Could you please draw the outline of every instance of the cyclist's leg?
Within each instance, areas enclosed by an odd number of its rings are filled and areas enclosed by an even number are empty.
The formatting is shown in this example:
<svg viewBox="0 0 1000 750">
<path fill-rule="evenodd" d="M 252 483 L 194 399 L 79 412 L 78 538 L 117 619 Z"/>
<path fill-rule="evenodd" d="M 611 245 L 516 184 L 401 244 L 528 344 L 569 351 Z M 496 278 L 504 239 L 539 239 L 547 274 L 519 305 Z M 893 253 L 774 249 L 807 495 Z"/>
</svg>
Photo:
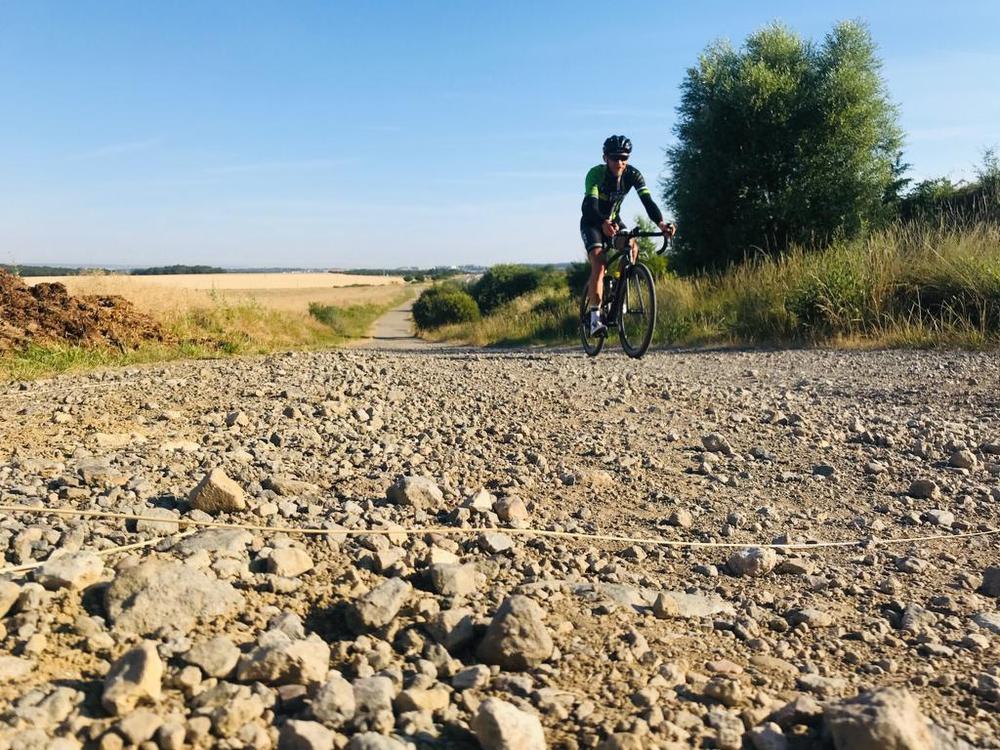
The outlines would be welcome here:
<svg viewBox="0 0 1000 750">
<path fill-rule="evenodd" d="M 581 235 L 590 265 L 590 276 L 588 282 L 588 301 L 591 308 L 599 308 L 603 289 L 604 262 L 605 256 L 605 241 L 601 228 L 587 225 L 581 222 Z"/>
</svg>

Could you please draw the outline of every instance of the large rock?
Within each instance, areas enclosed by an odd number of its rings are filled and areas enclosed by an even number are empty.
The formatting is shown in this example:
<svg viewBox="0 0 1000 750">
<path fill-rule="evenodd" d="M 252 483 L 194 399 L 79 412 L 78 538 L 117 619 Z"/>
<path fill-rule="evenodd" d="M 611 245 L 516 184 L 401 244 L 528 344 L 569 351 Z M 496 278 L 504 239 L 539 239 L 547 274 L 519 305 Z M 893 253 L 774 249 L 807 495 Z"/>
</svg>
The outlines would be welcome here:
<svg viewBox="0 0 1000 750">
<path fill-rule="evenodd" d="M 410 583 L 398 578 L 390 578 L 370 591 L 348 608 L 346 615 L 348 625 L 356 632 L 360 633 L 385 626 L 395 618 L 412 589 Z"/>
<path fill-rule="evenodd" d="M 927 721 L 923 715 L 915 698 L 905 689 L 890 687 L 863 693 L 852 699 L 827 706 L 824 713 L 824 721 L 837 750 L 932 750 L 934 745 Z"/>
<path fill-rule="evenodd" d="M 548 630 L 543 621 L 543 613 L 539 605 L 527 596 L 515 595 L 504 600 L 491 622 L 485 635 L 477 650 L 478 657 L 485 663 L 498 665 L 503 669 L 521 671 L 529 669 L 543 662 L 551 656 L 554 646 Z"/>
<path fill-rule="evenodd" d="M 240 658 L 237 671 L 239 680 L 245 682 L 259 681 L 270 685 L 322 683 L 329 673 L 330 647 L 314 633 L 303 639 L 296 639 L 279 630 L 269 630 L 261 636 L 256 647 Z"/>
<path fill-rule="evenodd" d="M 483 750 L 546 750 L 546 744 L 543 728 L 537 716 L 521 710 L 507 702 L 492 697 L 482 701 L 470 726 Z"/>
<path fill-rule="evenodd" d="M 163 629 L 189 630 L 196 622 L 225 615 L 243 604 L 243 598 L 230 584 L 220 581 L 186 565 L 158 560 L 150 560 L 121 572 L 108 588 L 105 597 L 105 607 L 116 628 L 140 634 L 151 634 Z"/>
<path fill-rule="evenodd" d="M 189 503 L 195 508 L 211 514 L 241 511 L 247 508 L 243 489 L 220 469 L 214 469 L 208 472 L 205 476 L 191 492 L 189 496 Z"/>
<path fill-rule="evenodd" d="M 405 505 L 424 510 L 440 507 L 443 503 L 444 498 L 441 490 L 433 480 L 422 476 L 409 476 L 398 479 L 387 491 L 387 498 L 390 502 L 400 505 Z"/>
<path fill-rule="evenodd" d="M 104 568 L 104 564 L 101 558 L 92 552 L 81 551 L 50 558 L 35 572 L 34 579 L 47 589 L 56 589 L 65 588 L 73 590 L 79 590 L 87 587 L 99 580 Z"/>
<path fill-rule="evenodd" d="M 737 550 L 731 554 L 728 560 L 728 567 L 735 576 L 744 576 L 757 577 L 765 575 L 771 572 L 777 563 L 777 555 L 774 549 L 765 547 L 751 547 Z"/>
<path fill-rule="evenodd" d="M 155 702 L 160 699 L 162 690 L 163 664 L 152 641 L 144 641 L 137 647 L 125 653 L 113 663 L 104 682 L 101 702 L 106 711 L 115 715 L 123 715 L 131 711 L 141 702 Z"/>
</svg>

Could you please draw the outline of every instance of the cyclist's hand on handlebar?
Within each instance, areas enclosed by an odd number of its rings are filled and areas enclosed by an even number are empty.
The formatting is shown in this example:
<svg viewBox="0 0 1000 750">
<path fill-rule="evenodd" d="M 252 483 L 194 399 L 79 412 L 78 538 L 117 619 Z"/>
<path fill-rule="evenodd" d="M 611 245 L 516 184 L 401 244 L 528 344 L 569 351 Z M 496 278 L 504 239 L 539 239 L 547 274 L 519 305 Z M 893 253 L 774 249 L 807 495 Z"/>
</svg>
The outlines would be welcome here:
<svg viewBox="0 0 1000 750">
<path fill-rule="evenodd" d="M 673 223 L 663 221 L 659 222 L 659 227 L 664 234 L 665 237 L 673 237 L 676 232 L 676 227 Z"/>
<path fill-rule="evenodd" d="M 602 224 L 602 230 L 606 236 L 610 238 L 614 236 L 618 229 L 618 225 L 617 224 L 606 219 Z"/>
</svg>

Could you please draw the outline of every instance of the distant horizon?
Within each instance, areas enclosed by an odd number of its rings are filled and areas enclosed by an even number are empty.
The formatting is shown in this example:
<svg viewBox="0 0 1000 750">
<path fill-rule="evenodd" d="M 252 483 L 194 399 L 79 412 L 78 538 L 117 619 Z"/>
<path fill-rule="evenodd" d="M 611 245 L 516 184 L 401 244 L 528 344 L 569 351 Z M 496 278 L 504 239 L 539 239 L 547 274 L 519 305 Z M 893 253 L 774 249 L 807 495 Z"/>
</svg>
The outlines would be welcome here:
<svg viewBox="0 0 1000 750">
<path fill-rule="evenodd" d="M 985 149 L 1000 146 L 999 50 L 1000 4 L 992 0 L 862 2 L 842 0 L 818 6 L 778 0 L 765 10 L 733 0 L 714 0 L 678 8 L 649 0 L 619 2 L 609 25 L 607 2 L 512 2 L 499 6 L 374 0 L 353 6 L 308 0 L 282 6 L 233 3 L 147 5 L 111 0 L 105 3 L 6 3 L 0 6 L 0 90 L 6 109 L 0 124 L 0 190 L 0 263 L 79 266 L 209 265 L 268 269 L 279 261 L 299 267 L 422 267 L 509 262 L 559 263 L 583 260 L 578 230 L 584 175 L 600 158 L 600 144 L 609 133 L 626 133 L 635 145 L 632 162 L 644 173 L 660 204 L 665 149 L 672 144 L 681 82 L 704 48 L 720 38 L 737 45 L 768 22 L 780 21 L 806 39 L 821 40 L 839 21 L 857 19 L 869 25 L 906 140 L 903 156 L 910 179 L 973 177 Z M 622 209 L 628 223 L 643 209 L 633 194 Z"/>
</svg>

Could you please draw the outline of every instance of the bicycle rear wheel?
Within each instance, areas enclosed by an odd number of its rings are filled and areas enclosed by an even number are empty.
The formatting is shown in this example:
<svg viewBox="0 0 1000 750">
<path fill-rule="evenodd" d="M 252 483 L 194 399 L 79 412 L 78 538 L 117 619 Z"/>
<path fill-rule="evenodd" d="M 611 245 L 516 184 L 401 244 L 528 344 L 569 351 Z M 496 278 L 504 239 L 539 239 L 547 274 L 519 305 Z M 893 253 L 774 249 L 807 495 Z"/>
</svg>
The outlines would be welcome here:
<svg viewBox="0 0 1000 750">
<path fill-rule="evenodd" d="M 590 331 L 590 318 L 588 292 L 585 286 L 581 300 L 579 322 L 579 328 L 581 340 L 584 350 L 589 357 L 594 357 L 599 354 L 603 347 L 606 339 L 606 332 L 596 336 L 591 336 Z"/>
<path fill-rule="evenodd" d="M 619 336 L 622 347 L 626 354 L 633 358 L 639 358 L 646 352 L 651 341 L 656 319 L 656 304 L 655 289 L 651 272 L 644 264 L 638 263 L 627 270 L 624 280 L 625 286 L 623 293 L 622 309 L 619 314 Z"/>
</svg>

